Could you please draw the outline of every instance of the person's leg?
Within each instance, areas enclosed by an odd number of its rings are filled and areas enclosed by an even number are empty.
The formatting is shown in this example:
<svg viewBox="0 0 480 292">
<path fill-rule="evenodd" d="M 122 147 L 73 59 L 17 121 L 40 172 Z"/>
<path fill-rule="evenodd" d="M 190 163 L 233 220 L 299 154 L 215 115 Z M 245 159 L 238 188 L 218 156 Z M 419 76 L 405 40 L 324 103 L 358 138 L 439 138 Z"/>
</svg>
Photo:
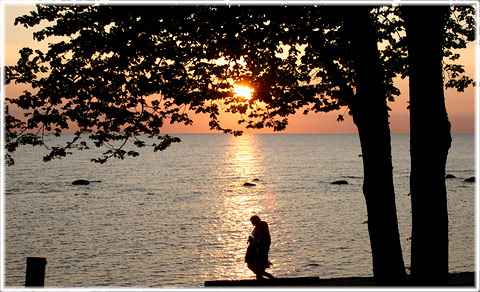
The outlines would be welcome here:
<svg viewBox="0 0 480 292">
<path fill-rule="evenodd" d="M 267 278 L 271 279 L 275 279 L 275 277 L 269 273 L 265 271 L 264 270 L 263 275 L 267 276 Z"/>
<path fill-rule="evenodd" d="M 257 265 L 255 273 L 256 275 L 257 280 L 263 280 L 266 279 L 262 276 L 265 274 L 265 269 L 262 268 L 258 266 Z"/>
</svg>

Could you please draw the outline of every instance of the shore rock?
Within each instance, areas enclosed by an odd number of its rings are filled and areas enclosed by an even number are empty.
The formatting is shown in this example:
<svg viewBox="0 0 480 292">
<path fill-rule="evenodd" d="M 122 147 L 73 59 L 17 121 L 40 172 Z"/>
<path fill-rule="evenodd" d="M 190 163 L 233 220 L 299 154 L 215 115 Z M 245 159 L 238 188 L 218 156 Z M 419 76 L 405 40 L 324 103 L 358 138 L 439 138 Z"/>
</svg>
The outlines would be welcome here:
<svg viewBox="0 0 480 292">
<path fill-rule="evenodd" d="M 72 185 L 88 185 L 91 183 L 87 180 L 79 179 L 80 180 L 76 180 L 72 182 Z"/>
<path fill-rule="evenodd" d="M 337 185 L 345 185 L 349 183 L 345 180 L 337 180 L 339 181 L 335 181 L 330 184 Z"/>
<path fill-rule="evenodd" d="M 475 177 L 471 177 L 466 179 L 465 178 L 464 182 L 469 182 L 474 183 L 475 181 Z"/>
<path fill-rule="evenodd" d="M 450 174 L 446 174 L 445 179 L 457 178 L 456 177 L 456 176 Z"/>
<path fill-rule="evenodd" d="M 247 182 L 242 185 L 244 186 L 256 186 L 256 184 Z"/>
</svg>

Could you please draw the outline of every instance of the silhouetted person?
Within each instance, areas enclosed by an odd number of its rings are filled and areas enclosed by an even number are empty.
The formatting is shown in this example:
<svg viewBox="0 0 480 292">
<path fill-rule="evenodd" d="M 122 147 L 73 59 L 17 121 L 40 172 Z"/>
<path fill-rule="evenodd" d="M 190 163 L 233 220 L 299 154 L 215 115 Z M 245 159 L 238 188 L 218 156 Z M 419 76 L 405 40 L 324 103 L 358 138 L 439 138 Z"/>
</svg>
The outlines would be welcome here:
<svg viewBox="0 0 480 292">
<path fill-rule="evenodd" d="M 256 275 L 258 279 L 264 279 L 264 275 L 271 279 L 275 278 L 264 270 L 270 267 L 270 263 L 268 259 L 268 254 L 271 242 L 271 239 L 267 222 L 263 221 L 256 215 L 255 215 L 250 218 L 251 223 L 255 227 L 252 233 L 252 236 L 249 236 L 248 241 L 249 245 L 246 252 L 245 261 L 249 269 L 253 271 Z"/>
</svg>

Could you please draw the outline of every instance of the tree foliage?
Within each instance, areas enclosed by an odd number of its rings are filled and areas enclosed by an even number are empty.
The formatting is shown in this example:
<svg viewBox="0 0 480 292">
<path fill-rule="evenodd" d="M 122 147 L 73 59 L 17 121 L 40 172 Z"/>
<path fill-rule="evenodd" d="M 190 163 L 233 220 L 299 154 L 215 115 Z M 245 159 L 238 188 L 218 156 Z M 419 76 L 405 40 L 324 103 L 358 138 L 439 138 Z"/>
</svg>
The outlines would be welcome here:
<svg viewBox="0 0 480 292">
<path fill-rule="evenodd" d="M 42 26 L 34 35 L 36 41 L 45 41 L 52 37 L 61 37 L 62 40 L 49 44 L 47 52 L 23 47 L 17 65 L 6 67 L 6 83 L 22 83 L 32 86 L 20 96 L 6 98 L 6 147 L 9 154 L 20 145 L 44 145 L 43 135 L 47 133 L 58 135 L 69 128 L 77 129 L 73 140 L 62 146 L 51 148 L 44 161 L 70 154 L 73 148 L 84 149 L 89 148 L 84 140 L 85 133 L 96 147 L 108 146 L 103 156 L 92 160 L 101 163 L 112 157 L 138 156 L 138 151 L 123 151 L 123 145 L 131 139 L 137 147 L 147 146 L 140 133 L 159 138 L 157 143 L 147 144 L 155 150 L 163 150 L 179 138 L 161 135 L 161 128 L 166 123 L 193 124 L 190 113 L 202 113 L 210 116 L 210 129 L 241 135 L 241 129 L 225 129 L 218 118 L 221 111 L 239 114 L 238 124 L 247 128 L 271 127 L 276 131 L 284 130 L 288 123 L 288 116 L 300 110 L 306 113 L 332 111 L 351 104 L 355 97 L 355 71 L 352 65 L 352 53 L 345 37 L 345 7 L 319 6 L 299 7 L 230 7 L 106 6 L 102 5 L 82 6 L 38 5 L 32 13 L 17 18 L 14 23 L 29 27 Z M 378 42 L 383 45 L 381 57 L 387 98 L 392 101 L 399 92 L 393 82 L 397 75 L 407 76 L 406 50 L 403 23 L 396 7 L 372 7 L 371 13 L 378 33 Z M 461 48 L 474 38 L 474 7 L 452 5 L 444 56 L 455 62 L 459 56 L 451 50 Z M 448 79 L 445 86 L 462 90 L 473 82 L 463 75 L 464 69 L 460 64 L 450 63 L 444 66 Z M 243 83 L 255 89 L 252 100 L 243 100 L 233 93 L 233 84 Z M 9 113 L 9 106 L 19 107 L 26 114 L 23 118 Z M 113 146 L 112 141 L 121 141 L 120 146 Z M 7 163 L 14 163 L 7 153 Z"/>
</svg>

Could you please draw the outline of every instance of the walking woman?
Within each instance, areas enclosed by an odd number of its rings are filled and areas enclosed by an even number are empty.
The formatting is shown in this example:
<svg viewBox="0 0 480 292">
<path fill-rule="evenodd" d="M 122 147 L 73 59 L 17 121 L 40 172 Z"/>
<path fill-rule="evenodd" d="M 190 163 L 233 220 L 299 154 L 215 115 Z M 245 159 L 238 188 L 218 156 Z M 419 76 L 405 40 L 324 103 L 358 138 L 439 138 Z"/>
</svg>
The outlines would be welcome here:
<svg viewBox="0 0 480 292">
<path fill-rule="evenodd" d="M 271 279 L 275 278 L 270 274 L 265 271 L 271 264 L 268 259 L 268 253 L 270 248 L 271 240 L 269 229 L 267 222 L 263 221 L 256 214 L 250 218 L 251 224 L 255 227 L 252 233 L 252 236 L 249 236 L 248 241 L 249 245 L 246 252 L 245 261 L 249 269 L 253 271 L 256 275 L 258 279 L 266 279 L 262 276 L 265 276 Z"/>
</svg>

